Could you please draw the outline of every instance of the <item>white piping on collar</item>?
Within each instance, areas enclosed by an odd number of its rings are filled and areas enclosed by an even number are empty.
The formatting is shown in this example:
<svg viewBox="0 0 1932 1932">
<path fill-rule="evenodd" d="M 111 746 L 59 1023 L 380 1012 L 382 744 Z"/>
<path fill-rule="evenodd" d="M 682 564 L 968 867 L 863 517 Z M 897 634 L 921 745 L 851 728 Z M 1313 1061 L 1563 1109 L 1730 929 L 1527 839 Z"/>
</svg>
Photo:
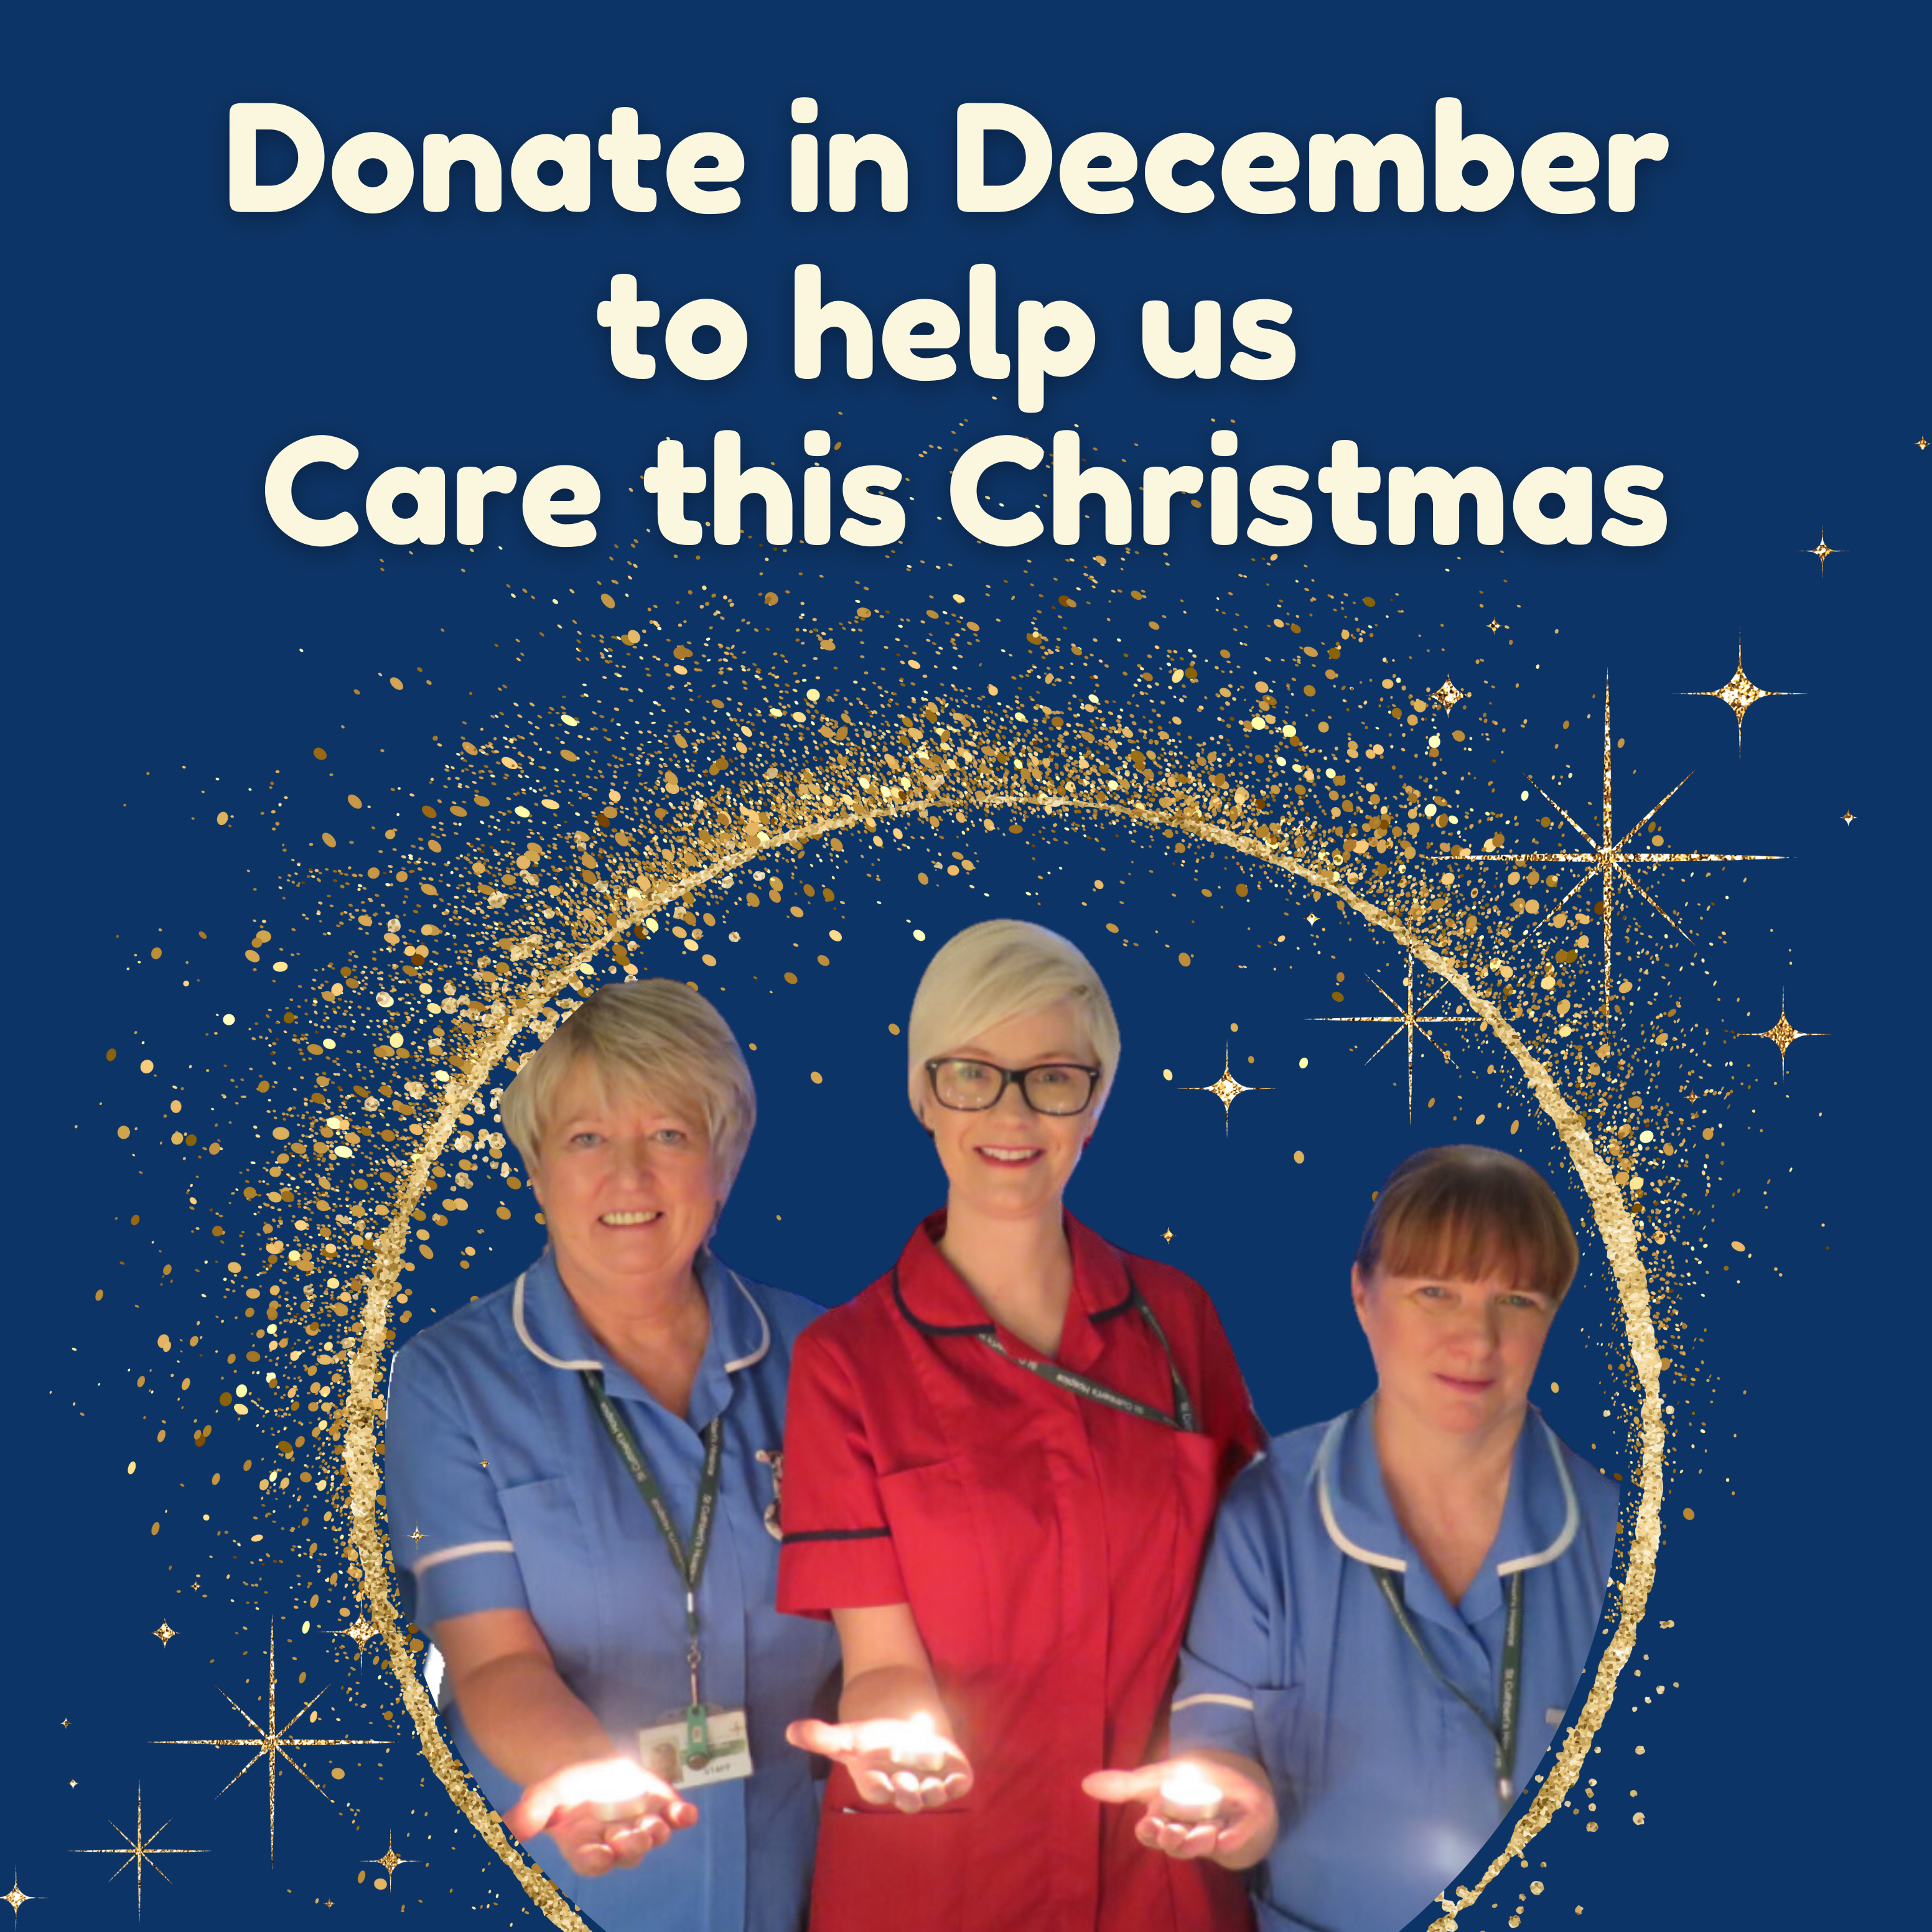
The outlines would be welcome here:
<svg viewBox="0 0 1932 1932">
<path fill-rule="evenodd" d="M 532 1354 L 550 1366 L 570 1371 L 603 1370 L 605 1364 L 600 1360 L 568 1360 L 553 1356 L 536 1342 L 528 1330 L 525 1312 L 526 1273 L 518 1276 L 512 1292 L 512 1324 L 520 1342 Z M 724 1366 L 728 1374 L 756 1364 L 768 1354 L 771 1340 L 770 1327 L 764 1311 L 734 1270 L 724 1270 L 734 1284 L 748 1302 L 760 1324 L 760 1336 L 757 1346 L 750 1354 L 726 1362 Z"/>
<path fill-rule="evenodd" d="M 594 1370 L 602 1372 L 605 1365 L 600 1360 L 568 1360 L 554 1356 L 538 1346 L 532 1338 L 526 1324 L 525 1313 L 525 1293 L 526 1273 L 518 1276 L 512 1292 L 512 1323 L 520 1340 L 532 1354 L 547 1364 L 559 1370 L 578 1371 Z"/>
<path fill-rule="evenodd" d="M 1498 1578 L 1547 1564 L 1557 1560 L 1569 1547 L 1578 1531 L 1580 1515 L 1579 1503 L 1564 1460 L 1563 1450 L 1553 1431 L 1538 1416 L 1538 1420 L 1548 1445 L 1565 1498 L 1566 1512 L 1564 1524 L 1556 1540 L 1542 1552 L 1504 1561 L 1495 1566 Z"/>
<path fill-rule="evenodd" d="M 1328 1483 L 1328 1467 L 1342 1431 L 1350 1418 L 1346 1414 L 1330 1424 L 1318 1450 L 1316 1465 L 1318 1501 L 1324 1525 L 1331 1541 L 1346 1555 L 1372 1567 L 1405 1574 L 1408 1567 L 1406 1558 L 1374 1553 L 1352 1542 L 1342 1533 L 1334 1512 Z"/>
<path fill-rule="evenodd" d="M 1580 1505 L 1559 1442 L 1540 1416 L 1534 1418 L 1549 1448 L 1565 1501 L 1565 1520 L 1556 1540 L 1540 1552 L 1498 1562 L 1494 1568 L 1498 1579 L 1558 1561 L 1574 1541 L 1580 1522 Z M 1331 1424 L 1318 1450 L 1316 1465 L 1318 1499 L 1324 1526 L 1332 1541 L 1348 1556 L 1372 1566 L 1405 1574 L 1408 1567 L 1405 1558 L 1372 1553 L 1354 1544 L 1342 1533 L 1334 1513 L 1328 1484 L 1328 1468 L 1341 1432 L 1349 1418 L 1346 1414 Z"/>
<path fill-rule="evenodd" d="M 764 1358 L 770 1347 L 771 1334 L 769 1322 L 765 1312 L 735 1271 L 723 1269 L 758 1315 L 760 1325 L 760 1338 L 755 1348 L 749 1354 L 726 1362 L 724 1366 L 728 1374 L 754 1365 Z"/>
</svg>

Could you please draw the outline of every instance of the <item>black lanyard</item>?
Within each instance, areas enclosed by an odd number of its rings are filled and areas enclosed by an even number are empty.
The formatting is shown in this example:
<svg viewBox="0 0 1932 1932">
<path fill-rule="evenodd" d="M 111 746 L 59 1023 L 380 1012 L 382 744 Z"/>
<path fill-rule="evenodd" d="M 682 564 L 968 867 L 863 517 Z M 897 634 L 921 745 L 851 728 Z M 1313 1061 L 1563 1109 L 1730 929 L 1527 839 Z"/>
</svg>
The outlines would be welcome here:
<svg viewBox="0 0 1932 1932">
<path fill-rule="evenodd" d="M 1197 1432 L 1196 1411 L 1187 1392 L 1173 1350 L 1155 1314 L 1132 1280 L 1126 1307 L 1137 1311 L 1146 1322 L 1162 1348 L 1169 1369 L 1174 1410 L 1172 1415 L 1055 1363 L 1030 1360 L 1013 1355 L 999 1340 L 993 1324 L 946 1328 L 922 1322 L 908 1308 L 899 1287 L 896 1265 L 892 1275 L 894 1296 L 900 1308 L 915 1327 L 928 1335 L 956 1334 L 974 1336 L 1012 1365 L 1072 1394 L 1133 1417 L 1184 1432 Z"/>
<path fill-rule="evenodd" d="M 698 1672 L 701 1658 L 697 1598 L 714 1523 L 720 1486 L 723 1416 L 714 1417 L 704 1431 L 705 1457 L 688 1550 L 672 1520 L 668 1503 L 628 1426 L 605 1390 L 601 1372 L 586 1369 L 579 1372 L 599 1419 L 656 1522 L 674 1566 L 685 1586 L 690 1700 L 686 1714 L 686 1759 L 695 1768 L 709 1760 L 710 1742 L 699 1688 Z"/>
<path fill-rule="evenodd" d="M 1468 1708 L 1484 1726 L 1494 1743 L 1496 1773 L 1499 1798 L 1506 1812 L 1514 1796 L 1514 1772 L 1519 1726 L 1522 1662 L 1523 1572 L 1512 1572 L 1506 1584 L 1506 1617 L 1496 1720 L 1493 1724 L 1480 1706 L 1444 1675 L 1415 1628 L 1402 1600 L 1400 1572 L 1371 1564 L 1372 1571 L 1399 1625 L 1438 1684 Z"/>
</svg>

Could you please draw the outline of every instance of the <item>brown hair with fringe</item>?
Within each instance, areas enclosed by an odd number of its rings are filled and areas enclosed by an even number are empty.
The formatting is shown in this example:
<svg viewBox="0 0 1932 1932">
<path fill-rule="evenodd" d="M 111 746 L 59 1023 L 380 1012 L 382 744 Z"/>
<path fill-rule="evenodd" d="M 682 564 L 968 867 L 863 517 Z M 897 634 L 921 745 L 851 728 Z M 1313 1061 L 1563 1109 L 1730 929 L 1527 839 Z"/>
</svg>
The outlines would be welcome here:
<svg viewBox="0 0 1932 1932">
<path fill-rule="evenodd" d="M 1366 1279 L 1377 1274 L 1474 1281 L 1500 1277 L 1560 1300 L 1580 1264 L 1577 1241 L 1569 1219 L 1546 1180 L 1525 1162 L 1497 1149 L 1464 1144 L 1424 1150 L 1406 1160 L 1387 1180 L 1367 1220 L 1354 1260 Z"/>
</svg>

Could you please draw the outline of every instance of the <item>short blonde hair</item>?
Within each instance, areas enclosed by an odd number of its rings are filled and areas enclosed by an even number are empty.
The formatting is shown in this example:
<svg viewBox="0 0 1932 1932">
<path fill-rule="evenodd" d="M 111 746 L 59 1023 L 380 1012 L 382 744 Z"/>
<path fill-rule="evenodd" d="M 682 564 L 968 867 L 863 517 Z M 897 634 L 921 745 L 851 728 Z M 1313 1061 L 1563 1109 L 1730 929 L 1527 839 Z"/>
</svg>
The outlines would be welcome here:
<svg viewBox="0 0 1932 1932">
<path fill-rule="evenodd" d="M 568 1074 L 580 1064 L 589 1063 L 607 1094 L 613 1089 L 640 1090 L 702 1115 L 721 1196 L 728 1193 L 744 1157 L 756 1119 L 755 1095 L 746 1062 L 729 1027 L 710 1001 L 681 981 L 657 979 L 611 982 L 597 988 L 527 1060 L 503 1094 L 500 1109 L 506 1131 L 530 1168 L 537 1167 L 554 1094 Z"/>
<path fill-rule="evenodd" d="M 1035 923 L 999 919 L 968 927 L 940 947 L 929 963 L 915 995 L 908 1027 L 909 1096 L 916 1114 L 929 1091 L 925 1064 L 989 1028 L 1065 1004 L 1072 1006 L 1102 1071 L 1094 1106 L 1097 1112 L 1111 1088 L 1120 1055 L 1120 1030 L 1108 994 L 1090 962 L 1070 940 Z"/>
<path fill-rule="evenodd" d="M 1574 1279 L 1580 1259 L 1576 1234 L 1548 1180 L 1525 1162 L 1498 1150 L 1471 1144 L 1426 1149 L 1407 1159 L 1391 1174 L 1378 1196 L 1358 1246 L 1355 1263 L 1366 1278 L 1377 1273 L 1472 1281 L 1503 1277 L 1560 1300 Z"/>
</svg>

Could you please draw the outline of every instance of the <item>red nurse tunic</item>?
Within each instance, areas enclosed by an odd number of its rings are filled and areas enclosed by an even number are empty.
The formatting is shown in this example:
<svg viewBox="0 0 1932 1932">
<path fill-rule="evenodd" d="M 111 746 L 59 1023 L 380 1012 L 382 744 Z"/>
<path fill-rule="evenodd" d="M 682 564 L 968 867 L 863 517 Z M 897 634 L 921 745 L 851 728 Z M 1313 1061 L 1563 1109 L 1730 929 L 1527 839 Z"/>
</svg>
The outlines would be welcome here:
<svg viewBox="0 0 1932 1932">
<path fill-rule="evenodd" d="M 1217 1499 L 1266 1443 L 1225 1334 L 1204 1290 L 1172 1267 L 1124 1254 L 1067 1216 L 1074 1279 L 1057 1363 L 1168 1414 L 1175 1408 L 1168 1354 L 1133 1299 L 1136 1288 L 1160 1323 L 1196 1411 L 1196 1432 L 1184 1433 L 1060 1388 L 986 1346 L 989 1335 L 1016 1358 L 1042 1358 L 995 1324 L 934 1245 L 946 1226 L 943 1213 L 922 1224 L 892 1273 L 808 1327 L 794 1347 L 786 1438 L 778 1607 L 806 1615 L 905 1601 L 911 1608 L 975 1784 L 962 1804 L 910 1816 L 862 1804 L 845 1770 L 833 1767 L 825 1799 L 812 1906 L 812 1932 L 1243 1932 L 1251 1917 L 1242 1880 L 1209 1864 L 1173 1862 L 1137 1843 L 1138 1805 L 1103 1806 L 1081 1791 L 1082 1776 L 1097 1768 L 1137 1766 L 1160 1754 L 1178 1648 Z"/>
</svg>

